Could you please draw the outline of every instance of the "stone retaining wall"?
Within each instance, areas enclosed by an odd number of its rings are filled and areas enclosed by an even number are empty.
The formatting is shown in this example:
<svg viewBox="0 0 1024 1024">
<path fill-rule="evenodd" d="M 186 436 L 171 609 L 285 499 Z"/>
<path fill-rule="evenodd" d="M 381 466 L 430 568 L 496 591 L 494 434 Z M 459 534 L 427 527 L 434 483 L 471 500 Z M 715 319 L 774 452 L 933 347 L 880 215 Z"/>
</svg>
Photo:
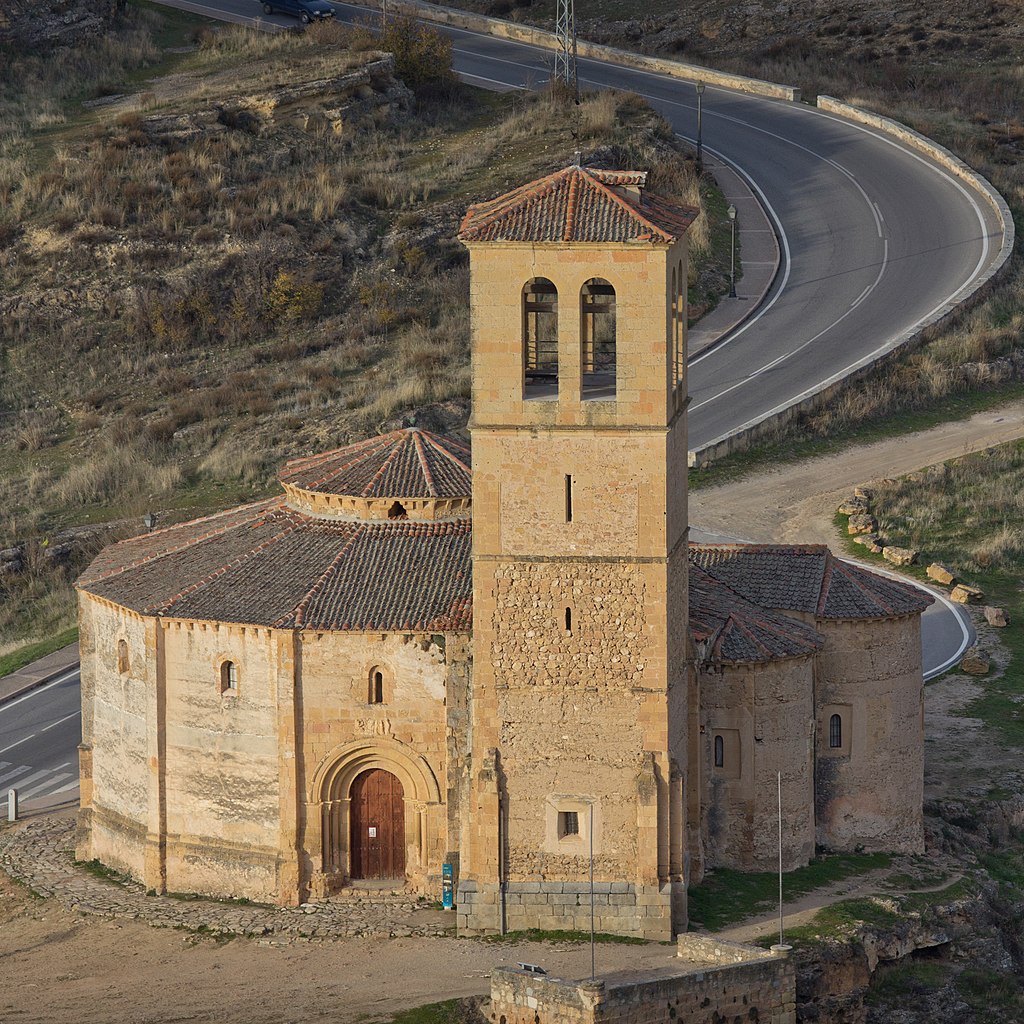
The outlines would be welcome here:
<svg viewBox="0 0 1024 1024">
<path fill-rule="evenodd" d="M 659 1024 L 673 1019 L 691 1024 L 716 1024 L 731 1020 L 769 1024 L 795 1024 L 796 972 L 786 955 L 709 939 L 690 941 L 688 936 L 683 948 L 700 963 L 676 963 L 650 971 L 623 973 L 592 981 L 574 981 L 545 976 L 515 968 L 498 968 L 492 973 L 491 1018 L 494 1024 Z"/>
</svg>

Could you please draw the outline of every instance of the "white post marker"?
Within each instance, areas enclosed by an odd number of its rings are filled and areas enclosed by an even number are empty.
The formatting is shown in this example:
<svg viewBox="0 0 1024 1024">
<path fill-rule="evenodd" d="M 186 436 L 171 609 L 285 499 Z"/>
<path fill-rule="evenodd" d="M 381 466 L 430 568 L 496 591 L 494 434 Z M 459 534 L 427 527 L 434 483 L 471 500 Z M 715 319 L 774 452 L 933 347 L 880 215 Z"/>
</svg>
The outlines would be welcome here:
<svg viewBox="0 0 1024 1024">
<path fill-rule="evenodd" d="M 13 788 L 8 791 L 8 819 L 11 823 L 17 820 L 18 808 L 18 797 L 17 790 Z"/>
</svg>

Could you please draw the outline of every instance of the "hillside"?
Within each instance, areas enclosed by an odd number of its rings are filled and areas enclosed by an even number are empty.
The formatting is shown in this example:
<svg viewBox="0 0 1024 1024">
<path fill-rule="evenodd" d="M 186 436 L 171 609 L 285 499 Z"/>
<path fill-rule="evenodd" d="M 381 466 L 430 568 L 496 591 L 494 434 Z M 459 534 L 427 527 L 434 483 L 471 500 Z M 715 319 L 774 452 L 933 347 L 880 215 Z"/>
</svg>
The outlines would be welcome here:
<svg viewBox="0 0 1024 1024">
<path fill-rule="evenodd" d="M 494 95 L 456 85 L 411 91 L 369 33 L 330 25 L 306 32 L 269 35 L 221 27 L 198 28 L 195 18 L 138 7 L 114 34 L 50 56 L 15 55 L 0 73 L 0 118 L 7 133 L 0 149 L 0 313 L 3 376 L 0 398 L 1 587 L 0 644 L 59 630 L 74 622 L 69 578 L 100 540 L 82 542 L 83 526 L 128 518 L 134 531 L 147 510 L 166 521 L 263 494 L 283 460 L 412 421 L 441 430 L 461 430 L 468 412 L 467 256 L 454 237 L 465 206 L 555 169 L 572 159 L 571 108 L 560 95 Z M 606 94 L 586 98 L 580 110 L 581 147 L 588 162 L 651 168 L 653 187 L 700 202 L 691 164 L 659 117 L 636 97 Z M 725 288 L 725 268 L 697 252 L 693 296 L 704 304 Z M 698 244 L 708 236 L 703 217 L 692 234 Z"/>
</svg>

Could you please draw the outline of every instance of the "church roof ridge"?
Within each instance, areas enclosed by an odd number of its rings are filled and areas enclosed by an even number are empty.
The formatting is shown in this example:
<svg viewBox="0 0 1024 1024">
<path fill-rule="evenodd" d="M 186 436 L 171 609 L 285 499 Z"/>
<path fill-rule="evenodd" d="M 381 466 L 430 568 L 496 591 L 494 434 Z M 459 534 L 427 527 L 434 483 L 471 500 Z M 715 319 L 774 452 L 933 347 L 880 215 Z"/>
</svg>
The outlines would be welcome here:
<svg viewBox="0 0 1024 1024">
<path fill-rule="evenodd" d="M 697 210 L 645 191 L 647 173 L 634 171 L 609 171 L 577 165 L 572 165 L 510 191 L 490 201 L 472 205 L 463 219 L 458 236 L 463 242 L 519 241 L 526 242 L 640 242 L 671 244 L 684 234 L 697 215 Z M 636 191 L 622 193 L 618 187 Z"/>
</svg>

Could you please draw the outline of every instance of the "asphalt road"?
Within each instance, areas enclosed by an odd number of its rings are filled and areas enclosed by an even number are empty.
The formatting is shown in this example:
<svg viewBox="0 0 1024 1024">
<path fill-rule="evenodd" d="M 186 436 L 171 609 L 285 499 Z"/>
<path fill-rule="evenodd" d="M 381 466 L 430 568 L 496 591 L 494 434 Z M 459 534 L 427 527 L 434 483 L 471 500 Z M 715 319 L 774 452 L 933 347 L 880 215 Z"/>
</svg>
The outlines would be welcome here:
<svg viewBox="0 0 1024 1024">
<path fill-rule="evenodd" d="M 694 447 L 734 431 L 768 411 L 791 404 L 818 383 L 838 375 L 907 330 L 957 294 L 966 291 L 999 251 L 999 226 L 990 208 L 937 166 L 872 131 L 800 105 L 762 99 L 711 87 L 704 93 L 704 145 L 737 167 L 753 184 L 775 224 L 785 259 L 775 285 L 761 309 L 741 329 L 690 363 L 690 446 Z M 78 672 L 0 707 L 0 794 L 17 784 L 26 798 L 59 792 L 74 786 L 80 733 Z M 452 29 L 457 70 L 467 80 L 488 88 L 532 88 L 547 79 L 552 53 L 537 48 Z M 623 88 L 646 96 L 685 138 L 695 135 L 696 100 L 690 84 L 583 59 L 579 67 L 583 86 Z M 936 675 L 960 649 L 966 628 L 958 611 L 938 603 L 923 618 L 926 675 Z M 290 27 L 294 19 L 263 16 L 255 0 L 175 1 L 168 5 L 236 22 L 259 19 Z M 367 16 L 365 9 L 338 4 L 339 17 L 349 20 Z"/>
<path fill-rule="evenodd" d="M 784 260 L 774 291 L 755 316 L 724 342 L 690 361 L 690 448 L 731 434 L 770 411 L 788 407 L 822 381 L 841 376 L 859 361 L 882 349 L 972 284 L 998 254 L 1002 234 L 992 208 L 937 165 L 876 132 L 805 106 L 708 87 L 704 95 L 703 143 L 750 179 L 776 225 Z M 532 88 L 546 81 L 553 57 L 550 51 L 457 29 L 441 29 L 453 37 L 456 69 L 466 80 L 488 88 Z M 679 134 L 692 140 L 696 131 L 696 95 L 690 83 L 590 60 L 579 61 L 579 75 L 583 87 L 614 87 L 642 94 L 664 114 Z M 173 0 L 169 5 L 213 16 L 294 26 L 295 19 L 263 15 L 257 0 Z M 339 18 L 350 21 L 370 16 L 366 8 L 336 3 Z"/>
<path fill-rule="evenodd" d="M 6 810 L 7 791 L 16 788 L 22 801 L 78 795 L 78 745 L 81 741 L 81 705 L 79 672 L 77 665 L 53 681 L 0 705 L 0 808 Z"/>
</svg>

